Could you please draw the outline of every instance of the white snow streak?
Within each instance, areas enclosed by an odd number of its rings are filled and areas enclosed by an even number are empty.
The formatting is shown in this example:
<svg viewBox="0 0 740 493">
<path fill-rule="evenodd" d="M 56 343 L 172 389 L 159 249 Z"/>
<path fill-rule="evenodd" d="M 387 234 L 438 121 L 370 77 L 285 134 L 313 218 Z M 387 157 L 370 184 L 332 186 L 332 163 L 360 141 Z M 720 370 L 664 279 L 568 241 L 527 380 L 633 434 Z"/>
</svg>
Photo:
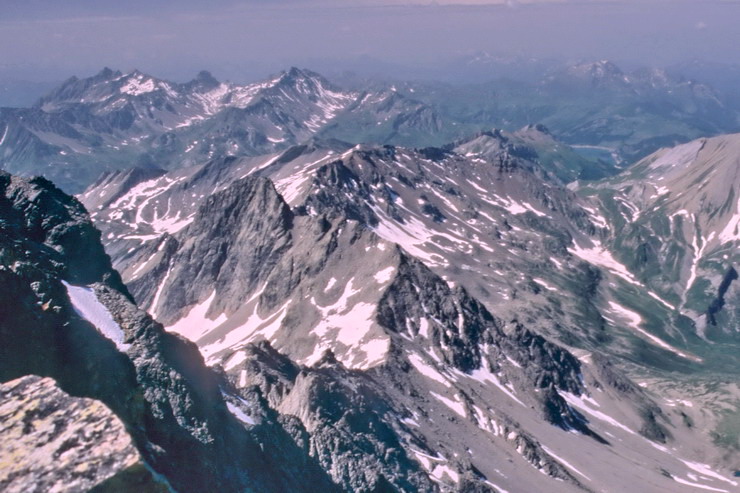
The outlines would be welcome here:
<svg viewBox="0 0 740 493">
<path fill-rule="evenodd" d="M 635 435 L 634 431 L 619 422 L 613 418 L 600 411 L 591 408 L 583 398 L 568 392 L 560 391 L 559 393 L 566 401 L 570 405 L 587 414 L 595 418 L 605 422 L 613 426 L 621 429 L 629 433 Z"/>
<path fill-rule="evenodd" d="M 665 342 L 661 339 L 653 335 L 640 327 L 642 320 L 641 316 L 637 313 L 627 309 L 624 307 L 614 302 L 608 302 L 613 313 L 627 320 L 629 325 L 638 332 L 649 339 L 652 342 L 662 348 L 672 352 L 684 358 L 700 362 L 701 358 L 691 355 L 685 353 Z"/>
<path fill-rule="evenodd" d="M 721 481 L 726 482 L 734 486 L 738 486 L 738 482 L 729 479 L 715 472 L 711 469 L 709 465 L 680 459 L 678 459 L 686 465 L 693 470 L 704 476 L 713 478 Z"/>
<path fill-rule="evenodd" d="M 604 248 L 596 241 L 595 246 L 591 248 L 583 248 L 574 242 L 574 247 L 567 250 L 572 254 L 592 264 L 606 269 L 628 282 L 635 285 L 642 286 L 642 285 L 625 266 L 614 259 L 611 253 Z"/>
<path fill-rule="evenodd" d="M 736 213 L 732 216 L 723 230 L 719 234 L 719 239 L 722 244 L 734 241 L 740 240 L 740 198 L 738 198 L 736 209 Z"/>
<path fill-rule="evenodd" d="M 390 266 L 376 273 L 374 277 L 377 283 L 382 284 L 386 283 L 386 282 L 390 281 L 395 270 L 395 266 Z"/>
<path fill-rule="evenodd" d="M 152 318 L 156 318 L 156 316 L 158 305 L 160 299 L 166 283 L 171 273 L 172 267 L 170 266 L 167 271 L 165 275 L 157 289 L 148 310 Z"/>
<path fill-rule="evenodd" d="M 440 401 L 459 415 L 464 418 L 466 414 L 464 405 L 458 400 L 459 398 L 457 394 L 455 394 L 456 401 L 455 399 L 454 401 L 434 392 L 430 392 L 430 394 Z"/>
<path fill-rule="evenodd" d="M 222 313 L 215 319 L 211 319 L 206 316 L 207 312 L 215 298 L 216 293 L 215 288 L 210 296 L 204 301 L 194 306 L 181 318 L 175 323 L 165 328 L 170 332 L 174 332 L 179 334 L 194 342 L 201 338 L 209 332 L 223 323 L 227 320 L 227 316 Z"/>
<path fill-rule="evenodd" d="M 98 299 L 93 289 L 85 286 L 74 286 L 62 281 L 75 312 L 81 317 L 88 321 L 105 337 L 114 342 L 119 351 L 125 351 L 130 348 L 130 344 L 124 344 L 125 335 L 119 324 L 115 322 L 110 312 Z"/>
<path fill-rule="evenodd" d="M 676 482 L 697 488 L 705 490 L 718 492 L 725 493 L 729 493 L 728 490 L 716 488 L 697 483 L 694 483 L 675 476 L 673 478 Z"/>
<path fill-rule="evenodd" d="M 590 478 L 579 470 L 574 466 L 564 459 L 555 454 L 552 450 L 547 447 L 543 445 L 542 447 L 547 454 L 551 456 L 571 470 L 576 473 L 588 480 L 591 481 L 591 478 Z"/>
<path fill-rule="evenodd" d="M 431 379 L 444 385 L 447 387 L 451 387 L 450 381 L 433 367 L 429 365 L 417 354 L 409 354 L 409 360 L 419 373 L 420 373 L 426 377 Z"/>
<path fill-rule="evenodd" d="M 539 278 L 533 278 L 533 281 L 541 285 L 545 288 L 550 291 L 558 291 L 558 290 L 555 286 L 550 285 L 545 281 Z"/>
<path fill-rule="evenodd" d="M 513 388 L 509 388 L 501 383 L 501 382 L 497 375 L 493 373 L 488 369 L 482 367 L 473 371 L 469 374 L 461 373 L 463 375 L 470 377 L 482 383 L 492 383 L 500 390 L 519 404 L 525 407 L 527 406 L 522 401 L 517 398 L 513 391 Z"/>
<path fill-rule="evenodd" d="M 154 80 L 150 79 L 144 81 L 141 75 L 135 78 L 131 78 L 126 85 L 122 86 L 120 90 L 121 93 L 136 96 L 147 93 L 152 92 L 156 89 L 156 85 Z"/>
</svg>

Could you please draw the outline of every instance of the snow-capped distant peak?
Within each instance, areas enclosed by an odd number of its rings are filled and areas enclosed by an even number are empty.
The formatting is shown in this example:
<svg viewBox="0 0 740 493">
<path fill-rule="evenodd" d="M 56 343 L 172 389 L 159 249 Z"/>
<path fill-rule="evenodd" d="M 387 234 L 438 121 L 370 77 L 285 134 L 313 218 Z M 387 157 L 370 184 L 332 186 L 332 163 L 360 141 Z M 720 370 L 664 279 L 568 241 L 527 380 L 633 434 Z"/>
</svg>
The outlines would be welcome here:
<svg viewBox="0 0 740 493">
<path fill-rule="evenodd" d="M 157 89 L 155 81 L 151 79 L 146 79 L 142 74 L 134 77 L 131 77 L 125 85 L 121 87 L 120 92 L 124 94 L 135 96 L 152 92 Z"/>
</svg>

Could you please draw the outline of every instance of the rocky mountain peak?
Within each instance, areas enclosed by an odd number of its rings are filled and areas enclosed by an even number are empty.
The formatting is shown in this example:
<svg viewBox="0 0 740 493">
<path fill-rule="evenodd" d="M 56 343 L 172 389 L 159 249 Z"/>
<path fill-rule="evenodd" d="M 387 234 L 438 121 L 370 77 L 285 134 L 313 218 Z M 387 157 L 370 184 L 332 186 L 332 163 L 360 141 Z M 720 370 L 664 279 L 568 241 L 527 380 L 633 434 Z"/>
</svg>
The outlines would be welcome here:
<svg viewBox="0 0 740 493">
<path fill-rule="evenodd" d="M 0 227 L 10 238 L 22 238 L 26 246 L 18 258 L 14 258 L 14 249 L 3 251 L 3 261 L 11 266 L 15 262 L 38 262 L 61 278 L 73 283 L 88 284 L 104 278 L 122 292 L 127 293 L 118 273 L 112 269 L 111 260 L 102 248 L 100 233 L 93 225 L 84 208 L 78 200 L 65 194 L 44 178 L 21 179 L 2 172 L 0 176 L 0 210 L 3 215 Z M 39 256 L 42 260 L 35 260 Z"/>
<path fill-rule="evenodd" d="M 74 401 L 34 380 L 21 382 L 40 408 L 29 411 L 28 417 L 44 408 L 55 415 L 54 431 L 68 436 L 48 459 L 57 461 L 64 452 L 76 449 L 80 439 L 95 449 L 107 444 L 118 456 L 99 469 L 85 476 L 92 484 L 113 477 L 119 485 L 133 481 L 150 487 L 149 491 L 202 491 L 217 483 L 223 491 L 306 491 L 318 487 L 324 491 L 336 491 L 337 487 L 298 444 L 257 395 L 240 397 L 223 377 L 205 367 L 196 347 L 169 333 L 134 305 L 114 272 L 105 263 L 99 236 L 88 232 L 89 219 L 80 204 L 40 179 L 28 180 L 2 175 L 0 179 L 0 251 L 0 295 L 4 301 L 0 309 L 0 381 L 5 382 L 30 374 L 53 378 L 64 393 L 88 399 Z M 62 480 L 68 471 L 56 471 L 38 455 L 34 464 L 20 463 L 17 470 L 45 471 L 48 485 Z M 10 388 L 10 398 L 2 401 L 3 411 L 29 408 Z M 81 415 L 86 415 L 86 434 L 75 431 Z M 27 419 L 26 435 L 37 425 Z M 66 240 L 74 241 L 75 252 L 67 250 Z M 291 429 L 299 437 L 302 430 L 294 425 Z M 92 434 L 90 426 L 100 431 L 103 435 Z M 46 445 L 55 447 L 54 435 Z"/>
<path fill-rule="evenodd" d="M 553 84 L 560 88 L 570 87 L 572 90 L 579 86 L 584 87 L 589 87 L 601 90 L 608 90 L 612 89 L 621 90 L 631 85 L 631 79 L 616 64 L 608 60 L 601 60 L 597 61 L 590 61 L 577 63 L 555 72 L 544 81 L 545 84 Z"/>
<path fill-rule="evenodd" d="M 322 77 L 318 74 L 309 70 L 299 68 L 294 66 L 287 69 L 289 70 L 283 72 L 282 80 L 286 81 L 290 81 L 294 82 L 303 79 L 321 79 Z"/>
<path fill-rule="evenodd" d="M 570 68 L 572 74 L 579 75 L 585 75 L 595 79 L 610 79 L 616 77 L 622 77 L 624 74 L 622 70 L 614 63 L 609 60 L 600 60 L 593 62 L 587 62 L 575 65 Z"/>
<path fill-rule="evenodd" d="M 261 267 L 274 264 L 291 242 L 292 213 L 269 179 L 257 176 L 250 176 L 235 182 L 224 190 L 209 197 L 199 208 L 192 223 L 181 234 L 181 255 L 200 258 L 200 269 L 192 270 L 184 264 L 172 261 L 161 289 L 180 291 L 182 298 L 176 302 L 153 305 L 150 309 L 158 318 L 166 323 L 175 320 L 183 315 L 183 307 L 195 304 L 212 294 L 219 299 L 211 308 L 214 312 L 220 308 L 231 310 L 239 304 L 238 291 L 249 292 L 257 288 L 265 279 L 259 272 Z"/>
<path fill-rule="evenodd" d="M 114 70 L 108 67 L 105 67 L 93 77 L 99 80 L 109 80 L 117 78 L 123 75 L 119 70 Z"/>
<path fill-rule="evenodd" d="M 529 124 L 518 131 L 524 133 L 537 133 L 548 136 L 553 136 L 552 132 L 543 124 L 540 123 L 536 124 Z"/>
<path fill-rule="evenodd" d="M 205 92 L 213 90 L 217 88 L 221 84 L 208 70 L 203 70 L 198 73 L 194 79 L 187 84 L 188 88 L 197 92 Z"/>
</svg>

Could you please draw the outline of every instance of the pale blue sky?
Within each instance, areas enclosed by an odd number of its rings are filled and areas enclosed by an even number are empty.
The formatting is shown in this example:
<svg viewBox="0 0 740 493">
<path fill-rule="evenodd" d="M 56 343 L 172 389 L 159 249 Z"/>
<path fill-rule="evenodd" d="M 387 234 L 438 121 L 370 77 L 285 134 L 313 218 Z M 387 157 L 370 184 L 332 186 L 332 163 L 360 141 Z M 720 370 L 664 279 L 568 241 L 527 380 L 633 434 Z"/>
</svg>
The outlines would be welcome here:
<svg viewBox="0 0 740 493">
<path fill-rule="evenodd" d="M 661 66 L 693 58 L 740 63 L 740 2 L 735 0 L 638 0 L 540 2 L 533 4 L 511 0 L 492 5 L 457 5 L 491 2 L 443 0 L 434 3 L 412 0 L 361 0 L 356 2 L 332 0 L 267 0 L 244 2 L 225 0 L 182 0 L 175 2 L 132 0 L 1 0 L 0 5 L 0 44 L 3 48 L 0 73 L 18 73 L 28 78 L 61 77 L 72 74 L 87 75 L 105 66 L 124 69 L 137 68 L 160 75 L 182 79 L 204 68 L 231 79 L 251 78 L 295 64 L 305 66 L 320 60 L 356 60 L 365 56 L 395 65 L 419 65 L 437 63 L 481 51 L 504 54 L 571 59 L 606 58 Z"/>
</svg>

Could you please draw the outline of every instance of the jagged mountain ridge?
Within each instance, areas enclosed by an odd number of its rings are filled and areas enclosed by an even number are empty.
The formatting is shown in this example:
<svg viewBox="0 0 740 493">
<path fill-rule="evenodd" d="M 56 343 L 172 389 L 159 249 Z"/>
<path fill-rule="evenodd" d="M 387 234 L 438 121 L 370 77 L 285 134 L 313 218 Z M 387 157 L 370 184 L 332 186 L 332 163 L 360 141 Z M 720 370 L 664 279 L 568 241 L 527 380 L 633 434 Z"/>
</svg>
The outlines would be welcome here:
<svg viewBox="0 0 740 493">
<path fill-rule="evenodd" d="M 292 479 L 312 477 L 308 487 L 331 491 L 330 483 L 322 484 L 318 470 L 310 476 L 315 457 L 342 488 L 351 491 L 394 488 L 409 491 L 444 488 L 446 484 L 498 489 L 473 462 L 454 458 L 455 448 L 430 447 L 425 433 L 415 433 L 390 418 L 401 413 L 448 413 L 452 402 L 437 398 L 438 403 L 411 411 L 398 406 L 409 387 L 398 370 L 379 375 L 374 383 L 361 373 L 349 373 L 329 355 L 323 356 L 312 369 L 300 369 L 265 345 L 239 349 L 268 355 L 274 362 L 248 380 L 244 367 L 250 356 L 224 355 L 224 367 L 233 370 L 225 382 L 198 365 L 196 353 L 179 339 L 163 334 L 159 326 L 129 303 L 98 246 L 102 264 L 85 275 L 90 287 L 66 284 L 54 276 L 69 276 L 77 251 L 61 251 L 57 262 L 31 264 L 22 257 L 33 244 L 54 246 L 76 231 L 94 235 L 80 205 L 41 179 L 29 182 L 6 176 L 4 219 L 18 246 L 4 252 L 5 299 L 11 300 L 14 312 L 3 311 L 3 381 L 29 372 L 50 375 L 70 392 L 98 398 L 117 412 L 128 426 L 143 418 L 145 426 L 132 437 L 146 465 L 161 473 L 149 482 L 167 481 L 180 491 L 198 491 L 215 480 L 223 490 L 303 491 Z M 516 386 L 536 384 L 574 394 L 583 391 L 578 361 L 542 339 L 518 328 L 509 336 L 500 331 L 495 320 L 471 300 L 465 301 L 464 289 L 453 290 L 416 260 L 407 259 L 405 265 L 415 273 L 403 276 L 404 282 L 424 285 L 431 282 L 438 298 L 431 314 L 433 318 L 450 319 L 444 304 L 457 297 L 469 320 L 460 336 L 473 339 L 462 343 L 451 341 L 452 348 L 443 355 L 458 369 L 458 374 L 430 374 L 448 383 L 459 379 L 482 361 L 466 361 L 466 353 L 477 341 L 489 344 L 483 357 L 491 369 L 468 379 L 498 382 L 494 365 L 509 365 L 508 372 L 522 375 Z M 461 411 L 458 404 L 451 405 L 456 414 L 469 418 L 467 426 L 481 426 L 510 443 L 509 458 L 519 456 L 515 468 L 536 467 L 564 481 L 564 491 L 583 486 L 572 472 L 504 413 L 494 421 L 487 410 Z M 278 370 L 283 373 L 289 390 L 283 401 L 271 394 L 265 375 Z M 12 327 L 25 326 L 24 317 L 35 317 L 44 329 L 35 333 L 36 344 L 26 338 L 13 338 Z M 48 331 L 71 326 L 72 345 L 48 344 Z M 418 353 L 411 361 L 425 389 L 431 368 Z M 54 354 L 59 350 L 78 357 L 87 369 L 83 379 L 68 358 L 62 364 Z M 560 410 L 573 421 L 581 415 L 564 404 L 563 397 L 550 392 L 542 399 L 560 401 Z M 277 457 L 287 469 L 281 472 L 281 484 L 265 483 L 260 474 L 273 475 Z M 144 391 L 144 408 L 131 407 L 129 393 L 140 386 Z M 433 345 L 444 350 L 442 331 L 432 330 Z M 266 404 L 271 400 L 287 415 L 278 419 Z M 135 368 L 137 383 L 125 382 L 128 364 Z M 398 379 L 398 388 L 390 395 L 386 383 L 388 376 Z M 28 280 L 41 279 L 28 289 L 18 289 Z M 548 416 L 557 423 L 565 416 L 557 413 Z M 108 374 L 114 360 L 122 367 Z M 253 184 L 266 183 L 264 179 L 246 179 Z M 369 419 L 376 425 L 358 430 Z M 395 316 L 405 313 L 395 302 Z M 569 421 L 586 432 L 583 422 Z M 401 373 L 410 363 L 400 359 Z M 203 451 L 192 440 L 208 444 Z M 29 353 L 29 346 L 47 349 Z M 291 419 L 296 414 L 307 427 Z M 238 421 L 248 433 L 233 427 Z M 303 456 L 311 442 L 311 457 Z M 341 391 L 335 386 L 342 381 L 347 382 Z M 174 452 L 185 447 L 185 457 Z M 364 440 L 358 440 L 358 431 L 364 431 Z M 525 348 L 540 348 L 534 355 Z M 150 436 L 156 445 L 145 445 Z M 457 330 L 451 324 L 443 331 Z M 35 255 L 36 263 L 46 257 Z M 367 450 L 365 443 L 379 450 Z M 78 336 L 88 341 L 80 345 Z"/>
<path fill-rule="evenodd" d="M 737 108 L 709 86 L 649 69 L 626 74 L 610 62 L 602 61 L 561 68 L 534 84 L 500 80 L 478 85 L 448 85 L 431 83 L 367 81 L 348 90 L 336 86 L 314 72 L 294 68 L 261 82 L 244 85 L 218 81 L 205 71 L 186 84 L 167 81 L 136 71 L 126 73 L 105 69 L 91 78 L 71 78 L 29 108 L 3 108 L 0 112 L 0 162 L 6 171 L 28 175 L 43 174 L 73 193 L 83 190 L 104 171 L 126 169 L 136 162 L 142 167 L 181 168 L 218 156 L 254 156 L 281 150 L 318 136 L 353 142 L 412 146 L 441 145 L 496 126 L 513 131 L 533 122 L 546 124 L 562 141 L 576 146 L 583 159 L 596 164 L 576 167 L 589 172 L 579 178 L 594 179 L 614 174 L 618 168 L 665 145 L 688 141 L 700 136 L 735 131 L 740 127 Z"/>
<path fill-rule="evenodd" d="M 446 147 L 462 154 L 476 155 L 484 159 L 489 158 L 495 158 L 496 154 L 501 151 L 502 147 L 509 147 L 510 151 L 521 157 L 537 162 L 539 170 L 544 171 L 558 179 L 563 183 L 570 183 L 577 180 L 592 180 L 613 174 L 613 167 L 601 160 L 596 161 L 587 159 L 573 149 L 556 138 L 544 125 L 528 125 L 514 132 L 503 132 L 497 129 L 490 132 L 482 132 L 472 137 L 466 138 Z"/>
<path fill-rule="evenodd" d="M 43 174 L 60 183 L 66 190 L 81 191 L 103 171 L 125 168 L 138 161 L 144 167 L 181 167 L 199 163 L 213 156 L 234 155 L 259 155 L 300 143 L 323 130 L 341 114 L 345 113 L 358 122 L 357 133 L 371 125 L 375 137 L 380 132 L 392 137 L 404 128 L 419 127 L 420 131 L 431 131 L 442 125 L 434 111 L 415 101 L 388 90 L 377 93 L 342 91 L 314 72 L 293 68 L 266 81 L 244 85 L 219 82 L 206 72 L 201 72 L 194 80 L 182 84 L 161 80 L 137 71 L 125 74 L 107 69 L 92 77 L 83 79 L 71 78 L 42 99 L 32 108 L 5 108 L 0 113 L 3 137 L 0 141 L 3 168 L 7 171 L 28 174 Z M 374 122 L 381 120 L 386 124 L 379 126 Z"/>
<path fill-rule="evenodd" d="M 608 303 L 583 289 L 584 283 L 599 287 L 598 272 L 577 268 L 582 259 L 615 269 L 600 252 L 599 237 L 608 235 L 604 218 L 598 214 L 596 205 L 581 202 L 575 194 L 548 180 L 546 171 L 528 158 L 532 153 L 512 145 L 504 135 L 485 137 L 498 140 L 495 153 L 489 149 L 485 160 L 463 144 L 462 155 L 451 151 L 430 149 L 414 151 L 398 148 L 356 147 L 339 154 L 343 147 L 301 146 L 264 159 L 216 160 L 200 168 L 160 177 L 139 184 L 113 205 L 104 203 L 119 177 L 101 183 L 82 196 L 108 239 L 108 248 L 141 303 L 169 323 L 176 322 L 171 312 L 161 312 L 151 305 L 167 271 L 171 243 L 162 235 L 166 232 L 188 238 L 187 225 L 195 219 L 198 207 L 213 191 L 223 189 L 234 180 L 252 173 L 270 177 L 291 206 L 312 215 L 324 209 L 332 218 L 337 215 L 362 222 L 387 241 L 398 244 L 451 281 L 461 283 L 493 309 L 510 317 L 521 317 L 522 312 L 547 322 L 543 329 L 553 336 L 578 340 L 557 327 L 571 326 L 595 347 L 606 342 L 602 312 L 614 310 Z M 577 296 L 553 313 L 548 295 L 562 289 L 574 292 Z M 641 284 L 614 274 L 614 290 L 631 290 L 647 294 Z M 177 318 L 195 300 L 178 295 Z M 622 335 L 637 341 L 645 338 L 631 328 Z M 653 299 L 652 309 L 665 312 L 662 299 Z M 152 231 L 150 223 L 175 226 Z M 197 303 L 205 302 L 206 293 L 200 293 Z M 168 299 L 165 287 L 159 298 Z M 167 216 L 170 210 L 177 211 L 177 216 Z"/>
<path fill-rule="evenodd" d="M 345 365 L 370 372 L 381 371 L 396 358 L 397 346 L 414 348 L 414 335 L 435 333 L 437 319 L 455 333 L 457 308 L 423 322 L 414 315 L 405 321 L 408 336 L 385 339 L 390 323 L 365 320 L 384 302 L 377 297 L 401 276 L 401 262 L 391 247 L 395 242 L 453 284 L 460 284 L 492 310 L 514 334 L 529 324 L 557 339 L 565 339 L 564 326 L 582 331 L 569 341 L 594 353 L 581 353 L 588 375 L 596 375 L 589 388 L 612 389 L 607 397 L 593 391 L 589 394 L 618 418 L 594 412 L 598 405 L 567 396 L 566 403 L 588 418 L 597 435 L 611 443 L 615 433 L 650 464 L 676 460 L 668 452 L 650 447 L 646 441 L 631 442 L 629 427 L 659 442 L 684 443 L 686 430 L 680 416 L 695 416 L 690 409 L 663 401 L 664 409 L 642 396 L 638 405 L 624 403 L 625 391 L 632 401 L 643 392 L 638 386 L 604 369 L 604 359 L 597 354 L 606 341 L 628 354 L 622 338 L 673 363 L 696 361 L 678 348 L 680 337 L 667 349 L 613 314 L 613 295 L 622 288 L 654 301 L 652 308 L 664 306 L 602 256 L 598 242 L 608 237 L 607 223 L 592 204 L 551 182 L 543 181 L 544 170 L 512 152 L 503 139 L 499 151 L 484 159 L 439 149 L 413 150 L 389 147 L 334 148 L 301 147 L 259 160 L 217 160 L 182 180 L 194 213 L 191 223 L 172 235 L 158 235 L 115 247 L 127 253 L 116 258 L 137 297 L 160 317 L 172 317 L 166 324 L 173 330 L 187 329 L 213 363 L 221 363 L 237 382 L 242 376 L 240 346 L 264 338 L 292 357 L 310 365 L 328 348 Z M 479 402 L 496 403 L 494 414 L 511 417 L 510 407 L 533 397 L 540 410 L 531 418 L 517 411 L 518 431 L 508 430 L 516 447 L 544 442 L 555 456 L 563 436 L 550 436 L 554 428 L 541 426 L 551 404 L 531 395 L 532 384 L 511 361 L 500 362 L 500 370 L 484 365 L 494 376 L 478 376 L 488 383 L 482 391 L 454 369 L 468 358 L 446 352 L 447 336 L 429 349 L 412 351 L 404 364 L 422 376 L 422 396 L 431 391 L 438 395 L 426 405 L 463 421 L 455 433 L 425 422 L 422 426 L 426 436 L 475 436 L 476 430 L 465 431 L 471 417 L 484 430 L 489 419 L 466 406 L 466 395 L 478 394 Z M 287 231 L 274 236 L 287 239 L 276 255 L 288 258 L 282 262 L 265 259 L 251 277 L 233 276 L 235 267 L 194 269 L 216 276 L 206 286 L 197 282 L 199 296 L 182 301 L 193 281 L 180 264 L 194 258 L 211 265 L 204 252 L 219 251 L 222 259 L 247 258 L 255 252 L 242 250 L 237 245 L 255 245 L 257 251 L 274 239 L 223 242 L 224 248 L 195 248 L 200 239 L 222 241 L 219 204 L 232 201 L 240 207 L 226 207 L 228 218 L 239 209 L 244 220 L 238 233 L 226 227 L 229 235 L 261 231 Z M 236 200 L 247 174 L 269 177 L 286 200 L 285 205 L 255 207 L 260 213 L 248 213 L 249 206 Z M 259 278 L 271 270 L 278 273 L 261 285 L 254 283 L 245 287 L 237 300 L 216 288 Z M 553 312 L 554 291 L 575 292 L 584 299 Z M 454 475 L 440 468 L 437 479 L 446 484 L 462 484 L 465 468 L 455 462 Z M 157 200 L 137 202 L 153 212 L 181 195 L 174 187 Z M 454 449 L 428 450 L 421 462 L 441 455 L 446 463 L 464 448 L 459 441 Z M 513 485 L 475 460 L 475 468 L 504 489 Z M 498 457 L 501 452 L 485 439 L 479 454 Z M 91 207 L 104 186 L 104 182 L 84 194 Z M 341 328 L 359 326 L 368 328 L 352 339 Z M 531 464 L 539 464 L 542 452 L 526 452 Z M 95 211 L 104 229 L 110 210 Z M 676 491 L 675 480 L 654 491 Z M 290 296 L 285 287 L 296 284 L 298 293 L 309 293 Z M 592 457 L 600 457 L 599 446 L 579 443 L 576 448 L 596 446 Z M 199 190 L 221 190 L 206 200 Z M 336 258 L 356 269 L 351 276 Z M 368 357 L 380 345 L 383 358 Z M 282 226 L 267 227 L 270 216 Z M 434 477 L 435 460 L 426 467 Z M 357 287 L 355 277 L 370 281 Z M 404 402 L 396 395 L 387 402 Z M 271 187 L 262 180 L 264 193 Z M 478 257 L 480 266 L 468 263 Z"/>
<path fill-rule="evenodd" d="M 195 346 L 164 331 L 161 326 L 134 305 L 99 242 L 99 236 L 81 204 L 41 177 L 29 181 L 2 173 L 0 204 L 2 259 L 0 270 L 3 305 L 0 312 L 1 357 L 0 378 L 4 383 L 29 374 L 51 377 L 68 394 L 97 400 L 120 419 L 138 456 L 113 471 L 113 487 L 128 474 L 126 467 L 135 465 L 152 490 L 202 491 L 216 484 L 225 491 L 308 491 L 306 480 L 330 492 L 336 486 L 297 444 L 275 415 L 256 400 L 240 399 L 228 393 L 228 385 L 204 365 Z M 44 468 L 43 461 L 53 461 L 75 444 L 62 442 L 54 455 L 34 457 L 27 451 L 17 451 L 16 461 L 37 462 L 33 467 Z M 2 485 L 16 492 L 38 487 L 7 475 L 3 467 Z M 246 412 L 255 416 L 261 424 L 248 432 L 239 420 L 248 420 Z M 98 445 L 107 438 L 101 434 L 91 442 Z M 44 400 L 41 386 L 34 397 Z M 58 471 L 62 478 L 70 471 Z M 12 400 L 2 404 L 14 407 Z M 293 426 L 291 432 L 301 433 Z"/>
</svg>

